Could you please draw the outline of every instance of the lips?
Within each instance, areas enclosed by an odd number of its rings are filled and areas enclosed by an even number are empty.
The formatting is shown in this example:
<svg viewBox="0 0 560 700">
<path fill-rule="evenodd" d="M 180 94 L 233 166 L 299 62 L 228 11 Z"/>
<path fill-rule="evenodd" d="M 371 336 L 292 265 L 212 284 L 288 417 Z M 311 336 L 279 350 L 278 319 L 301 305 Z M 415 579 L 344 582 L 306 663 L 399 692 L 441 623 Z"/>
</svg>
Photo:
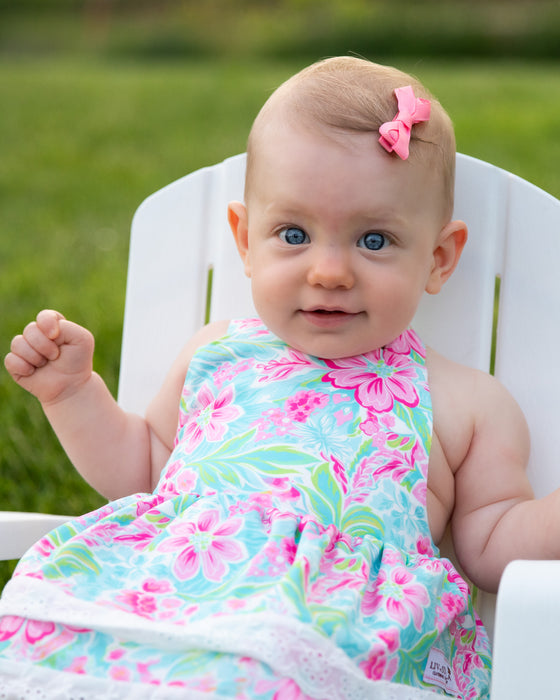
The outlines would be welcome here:
<svg viewBox="0 0 560 700">
<path fill-rule="evenodd" d="M 301 312 L 305 319 L 314 325 L 322 327 L 328 327 L 337 326 L 354 318 L 359 314 L 352 312 L 350 312 L 340 308 L 328 308 L 318 307 L 305 310 L 305 309 Z"/>
<path fill-rule="evenodd" d="M 308 313 L 322 315 L 347 315 L 352 316 L 357 314 L 341 307 L 311 307 L 313 308 L 303 309 L 303 313 Z"/>
</svg>

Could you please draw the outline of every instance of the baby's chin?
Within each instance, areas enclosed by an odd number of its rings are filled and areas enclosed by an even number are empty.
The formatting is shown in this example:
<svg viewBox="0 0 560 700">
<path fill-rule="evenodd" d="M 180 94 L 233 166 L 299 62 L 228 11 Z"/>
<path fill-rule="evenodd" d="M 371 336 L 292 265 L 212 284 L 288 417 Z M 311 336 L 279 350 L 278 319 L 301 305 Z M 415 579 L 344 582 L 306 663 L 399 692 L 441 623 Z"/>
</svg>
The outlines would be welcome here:
<svg viewBox="0 0 560 700">
<path fill-rule="evenodd" d="M 285 323 L 278 322 L 276 318 L 267 319 L 265 314 L 259 316 L 269 331 L 293 349 L 307 355 L 326 360 L 336 360 L 368 354 L 388 345 L 401 334 L 382 333 L 370 328 L 367 316 L 363 313 L 347 313 L 318 311 L 312 312 L 299 311 Z"/>
<path fill-rule="evenodd" d="M 382 345 L 376 344 L 354 344 L 350 347 L 346 344 L 325 342 L 324 338 L 307 341 L 301 341 L 288 337 L 282 337 L 281 334 L 273 333 L 291 348 L 304 354 L 323 360 L 335 361 L 367 354 L 378 350 L 391 342 L 390 340 Z"/>
</svg>

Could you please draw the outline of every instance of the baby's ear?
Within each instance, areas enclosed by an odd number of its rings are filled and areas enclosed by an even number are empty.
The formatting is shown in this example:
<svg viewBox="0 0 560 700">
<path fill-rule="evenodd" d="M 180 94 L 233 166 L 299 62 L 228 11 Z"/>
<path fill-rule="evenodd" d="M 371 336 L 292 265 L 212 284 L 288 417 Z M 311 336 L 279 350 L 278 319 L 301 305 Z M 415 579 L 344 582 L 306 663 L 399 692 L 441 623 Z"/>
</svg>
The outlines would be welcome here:
<svg viewBox="0 0 560 700">
<path fill-rule="evenodd" d="M 244 264 L 245 274 L 250 278 L 251 272 L 248 237 L 248 220 L 247 209 L 243 203 L 236 201 L 231 201 L 228 206 L 228 221 L 231 229 L 241 258 Z"/>
<path fill-rule="evenodd" d="M 436 242 L 433 253 L 433 266 L 425 289 L 430 294 L 437 294 L 456 268 L 468 237 L 467 227 L 465 223 L 459 220 L 454 220 L 450 222 L 441 230 Z"/>
</svg>

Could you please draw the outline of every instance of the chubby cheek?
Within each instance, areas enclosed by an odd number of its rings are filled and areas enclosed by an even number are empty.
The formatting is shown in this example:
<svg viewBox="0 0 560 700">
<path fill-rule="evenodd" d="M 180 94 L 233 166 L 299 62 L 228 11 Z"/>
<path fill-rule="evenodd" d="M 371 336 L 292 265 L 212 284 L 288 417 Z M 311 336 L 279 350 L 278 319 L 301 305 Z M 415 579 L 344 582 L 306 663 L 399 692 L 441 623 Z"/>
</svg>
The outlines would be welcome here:
<svg viewBox="0 0 560 700">
<path fill-rule="evenodd" d="M 253 302 L 258 313 L 262 320 L 266 322 L 267 318 L 277 313 L 283 302 L 286 298 L 285 291 L 285 284 L 282 280 L 271 274 L 264 274 L 254 269 L 251 278 L 251 285 Z"/>
<path fill-rule="evenodd" d="M 297 283 L 296 267 L 285 260 L 278 260 L 276 256 L 264 254 L 258 257 L 258 262 L 253 265 L 251 276 L 254 294 L 264 295 L 266 299 L 273 300 L 275 296 L 278 292 L 286 293 L 296 287 Z"/>
<path fill-rule="evenodd" d="M 400 321 L 404 319 L 410 321 L 415 313 L 419 302 L 424 292 L 422 282 L 412 274 L 402 274 L 395 275 L 379 276 L 374 284 L 370 285 L 366 295 L 370 306 L 374 307 L 379 312 L 383 312 L 388 316 Z"/>
</svg>

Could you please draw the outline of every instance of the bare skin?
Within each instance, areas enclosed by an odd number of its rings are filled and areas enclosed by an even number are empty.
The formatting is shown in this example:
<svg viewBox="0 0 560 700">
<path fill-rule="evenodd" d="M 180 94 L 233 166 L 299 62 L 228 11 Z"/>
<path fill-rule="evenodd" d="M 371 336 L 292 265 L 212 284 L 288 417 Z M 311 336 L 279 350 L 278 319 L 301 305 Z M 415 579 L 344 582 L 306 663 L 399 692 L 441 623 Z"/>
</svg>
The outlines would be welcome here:
<svg viewBox="0 0 560 700">
<path fill-rule="evenodd" d="M 360 134 L 333 139 L 276 124 L 257 172 L 247 205 L 230 203 L 229 221 L 247 273 L 252 279 L 256 307 L 267 326 L 288 343 L 312 354 L 333 358 L 374 350 L 396 337 L 409 325 L 422 293 L 437 293 L 455 269 L 467 236 L 463 222 L 442 220 L 442 206 L 434 195 L 435 179 L 419 163 L 413 167 L 396 162 Z M 427 364 L 433 407 L 433 442 L 429 464 L 427 509 L 432 535 L 437 544 L 450 522 L 456 553 L 467 575 L 481 588 L 495 591 L 504 568 L 513 558 L 560 558 L 560 490 L 536 501 L 525 473 L 529 450 L 528 430 L 520 409 L 504 387 L 488 375 L 454 363 L 429 350 Z M 180 396 L 189 362 L 197 348 L 223 335 L 229 323 L 220 321 L 200 330 L 182 351 L 144 417 L 123 413 L 98 375 L 92 372 L 93 338 L 88 331 L 47 309 L 14 340 L 4 363 L 15 381 L 37 397 L 69 457 L 86 480 L 109 499 L 153 489 L 173 447 Z M 328 327 L 318 327 L 317 315 L 332 314 Z"/>
</svg>

